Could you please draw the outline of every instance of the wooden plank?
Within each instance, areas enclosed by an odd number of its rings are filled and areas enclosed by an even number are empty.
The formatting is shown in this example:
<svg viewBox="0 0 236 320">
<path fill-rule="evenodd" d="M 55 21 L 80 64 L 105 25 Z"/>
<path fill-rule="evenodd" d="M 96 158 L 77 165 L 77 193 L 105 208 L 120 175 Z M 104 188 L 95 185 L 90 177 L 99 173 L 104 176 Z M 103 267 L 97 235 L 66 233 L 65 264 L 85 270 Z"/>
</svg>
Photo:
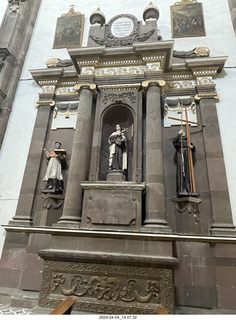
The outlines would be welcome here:
<svg viewBox="0 0 236 320">
<path fill-rule="evenodd" d="M 168 315 L 169 314 L 167 309 L 166 309 L 162 307 L 158 307 L 157 309 L 157 313 L 161 315 Z"/>
<path fill-rule="evenodd" d="M 50 314 L 57 315 L 67 314 L 71 314 L 72 308 L 74 304 L 76 301 L 70 298 L 67 298 L 67 299 L 59 304 Z"/>
</svg>

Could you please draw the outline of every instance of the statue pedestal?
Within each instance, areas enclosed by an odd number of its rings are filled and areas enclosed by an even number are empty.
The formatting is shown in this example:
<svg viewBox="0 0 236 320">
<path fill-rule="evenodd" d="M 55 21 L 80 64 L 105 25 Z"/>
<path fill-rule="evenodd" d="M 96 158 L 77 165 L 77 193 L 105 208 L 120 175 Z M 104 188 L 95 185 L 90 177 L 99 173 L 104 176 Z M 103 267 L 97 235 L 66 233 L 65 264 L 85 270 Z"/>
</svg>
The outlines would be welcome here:
<svg viewBox="0 0 236 320">
<path fill-rule="evenodd" d="M 84 190 L 83 205 L 81 228 L 103 230 L 124 230 L 135 231 L 140 230 L 142 218 L 142 194 L 145 188 L 145 183 L 121 182 L 98 181 L 100 182 L 84 182 L 81 184 Z"/>
<path fill-rule="evenodd" d="M 119 182 L 126 181 L 126 176 L 124 171 L 122 170 L 110 170 L 108 171 L 107 172 L 107 181 L 115 181 Z"/>
<path fill-rule="evenodd" d="M 202 201 L 202 199 L 192 196 L 181 196 L 181 197 L 169 199 L 174 203 L 175 207 L 176 215 L 176 224 L 177 232 L 180 233 L 195 234 L 199 234 L 201 233 L 200 222 L 200 218 L 199 205 Z"/>
</svg>

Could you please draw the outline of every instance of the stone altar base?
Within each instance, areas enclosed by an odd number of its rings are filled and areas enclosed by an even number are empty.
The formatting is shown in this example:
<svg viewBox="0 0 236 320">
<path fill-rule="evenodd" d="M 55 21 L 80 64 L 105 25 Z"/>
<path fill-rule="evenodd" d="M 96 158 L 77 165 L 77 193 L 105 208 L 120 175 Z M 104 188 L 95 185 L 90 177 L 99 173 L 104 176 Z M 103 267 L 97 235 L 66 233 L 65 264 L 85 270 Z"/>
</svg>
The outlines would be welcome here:
<svg viewBox="0 0 236 320">
<path fill-rule="evenodd" d="M 54 308 L 62 301 L 69 297 L 77 301 L 72 309 L 84 312 L 110 314 L 157 314 L 158 306 L 167 309 L 169 313 L 174 313 L 174 298 L 173 269 L 177 261 L 172 255 L 172 243 L 167 241 L 160 241 L 149 239 L 150 235 L 141 235 L 137 233 L 97 232 L 79 230 L 76 236 L 66 236 L 54 235 L 49 247 L 54 249 L 46 249 L 39 251 L 39 255 L 44 259 L 44 268 L 39 301 L 39 306 Z"/>
<path fill-rule="evenodd" d="M 84 189 L 84 200 L 81 227 L 90 229 L 117 230 L 124 230 L 135 231 L 140 230 L 142 221 L 142 194 L 145 188 L 145 184 L 143 183 L 98 181 L 94 183 L 85 182 L 81 184 Z"/>
</svg>

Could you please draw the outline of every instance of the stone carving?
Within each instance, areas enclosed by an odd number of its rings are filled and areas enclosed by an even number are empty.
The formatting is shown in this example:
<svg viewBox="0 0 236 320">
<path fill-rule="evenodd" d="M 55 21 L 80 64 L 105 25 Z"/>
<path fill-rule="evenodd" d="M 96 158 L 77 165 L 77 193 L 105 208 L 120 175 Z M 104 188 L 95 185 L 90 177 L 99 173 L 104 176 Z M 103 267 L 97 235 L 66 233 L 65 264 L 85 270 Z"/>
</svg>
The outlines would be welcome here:
<svg viewBox="0 0 236 320">
<path fill-rule="evenodd" d="M 80 274 L 77 274 L 73 276 L 68 290 L 63 285 L 66 281 L 66 276 L 60 273 L 54 275 L 53 278 L 54 286 L 51 291 L 53 293 L 59 286 L 60 293 L 66 296 L 71 296 L 73 295 L 79 297 L 85 296 L 89 296 L 94 298 L 98 300 L 107 300 L 129 302 L 136 302 L 145 303 L 149 302 L 154 297 L 155 302 L 159 304 L 160 302 L 160 281 L 146 281 L 146 294 L 144 297 L 140 292 L 140 288 L 137 280 L 133 279 L 129 279 L 125 282 L 125 286 L 118 277 L 106 277 L 92 276 L 88 279 Z"/>
<path fill-rule="evenodd" d="M 78 104 L 78 102 L 69 102 L 67 103 L 57 103 L 54 109 L 53 114 L 54 119 L 56 118 L 58 114 L 61 115 L 65 116 L 65 118 L 69 118 L 71 114 L 72 115 L 73 115 L 77 114 Z"/>
<path fill-rule="evenodd" d="M 173 311 L 173 278 L 171 269 L 111 265 L 70 262 L 52 261 L 45 260 L 43 275 L 43 279 L 40 292 L 39 305 L 44 306 L 53 307 L 57 305 L 60 301 L 65 299 L 65 296 L 72 295 L 76 302 L 73 309 L 88 312 L 118 314 L 156 314 L 157 307 L 161 305 L 167 309 L 171 314 Z"/>
<path fill-rule="evenodd" d="M 107 27 L 105 37 L 103 38 L 93 35 L 95 34 L 90 34 L 90 38 L 95 42 L 100 45 L 104 45 L 108 47 L 121 46 L 126 46 L 131 45 L 135 42 L 142 42 L 148 40 L 152 36 L 156 29 L 152 29 L 146 32 L 140 33 L 140 24 L 137 20 L 133 15 L 126 14 L 122 14 L 115 17 L 111 19 Z"/>
<path fill-rule="evenodd" d="M 119 46 L 126 46 L 131 45 L 135 42 L 143 42 L 149 39 L 155 31 L 154 29 L 140 35 L 139 34 L 137 30 L 131 35 L 133 36 L 126 37 L 123 39 L 118 39 L 111 34 L 108 34 L 105 39 L 103 39 L 94 35 L 91 34 L 90 37 L 93 41 L 100 45 L 104 45 L 108 47 Z"/>
<path fill-rule="evenodd" d="M 64 59 L 64 60 L 57 58 L 51 58 L 47 60 L 46 64 L 48 68 L 65 67 L 72 66 L 73 64 L 71 60 L 69 59 Z"/>
<path fill-rule="evenodd" d="M 199 222 L 199 209 L 198 207 L 199 205 L 202 201 L 202 199 L 193 197 L 184 197 L 182 198 L 172 198 L 171 200 L 175 205 L 176 211 L 180 213 L 182 213 L 186 212 L 194 215 L 196 222 Z"/>
<path fill-rule="evenodd" d="M 105 105 L 109 103 L 119 103 L 117 102 L 135 103 L 136 101 L 136 93 L 134 92 L 126 92 L 122 93 L 104 93 L 103 100 L 103 101 Z"/>
<path fill-rule="evenodd" d="M 124 133 L 126 129 L 121 130 L 121 128 L 119 124 L 117 124 L 116 127 L 116 131 L 111 134 L 108 139 L 109 147 L 109 170 L 121 170 L 123 171 L 127 169 L 127 149 L 126 151 L 127 143 L 127 139 Z"/>
<path fill-rule="evenodd" d="M 203 46 L 201 47 L 197 47 L 189 51 L 180 51 L 174 50 L 173 53 L 173 57 L 184 59 L 193 58 L 204 57 L 208 57 L 210 53 L 210 49 L 207 47 L 203 47 Z"/>
<path fill-rule="evenodd" d="M 61 143 L 59 142 L 55 142 L 55 147 L 54 151 L 50 152 L 49 152 L 45 149 L 44 149 L 46 157 L 49 161 L 47 168 L 46 173 L 43 179 L 46 182 L 44 191 L 43 189 L 42 191 L 44 193 L 48 193 L 61 194 L 64 187 L 63 184 L 62 168 L 62 164 L 66 162 L 65 161 L 66 153 L 64 149 L 61 149 Z"/>
<path fill-rule="evenodd" d="M 28 0 L 8 0 L 9 4 L 9 7 L 11 11 L 16 12 L 20 7 L 21 3 L 26 1 Z"/>
<path fill-rule="evenodd" d="M 212 78 L 213 77 L 197 77 L 197 84 L 200 85 L 209 85 L 214 84 L 214 82 Z"/>
<path fill-rule="evenodd" d="M 177 89 L 191 89 L 195 88 L 195 84 L 196 85 L 194 81 L 186 80 L 188 81 L 174 81 L 168 82 L 166 83 L 165 92 L 166 90 Z"/>
<path fill-rule="evenodd" d="M 50 208 L 57 209 L 58 209 L 63 205 L 64 201 L 64 197 L 60 195 L 53 195 L 47 196 L 49 195 L 43 195 L 43 208 L 47 210 L 52 209 Z"/>
<path fill-rule="evenodd" d="M 164 103 L 164 111 L 165 115 L 167 115 L 169 111 L 176 111 L 181 113 L 182 112 L 186 110 L 187 111 L 191 110 L 195 115 L 196 113 L 196 104 L 194 100 L 194 97 L 187 97 L 189 98 L 179 99 L 171 99 L 165 98 Z M 177 82 L 176 86 L 180 85 Z"/>
</svg>

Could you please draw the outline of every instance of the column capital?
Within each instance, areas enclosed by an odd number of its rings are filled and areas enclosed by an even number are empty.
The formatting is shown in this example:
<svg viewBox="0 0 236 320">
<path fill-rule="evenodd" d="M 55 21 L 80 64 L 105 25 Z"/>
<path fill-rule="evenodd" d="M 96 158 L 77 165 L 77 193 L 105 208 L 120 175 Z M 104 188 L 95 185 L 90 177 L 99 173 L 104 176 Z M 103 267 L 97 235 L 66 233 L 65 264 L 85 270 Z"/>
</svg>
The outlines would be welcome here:
<svg viewBox="0 0 236 320">
<path fill-rule="evenodd" d="M 91 91 L 93 95 L 96 93 L 96 84 L 92 83 L 78 83 L 80 84 L 76 84 L 74 87 L 74 90 L 78 92 L 79 95 L 83 89 L 87 89 Z"/>
<path fill-rule="evenodd" d="M 142 86 L 144 90 L 146 90 L 150 87 L 153 86 L 164 87 L 166 83 L 163 79 L 158 80 L 154 79 L 152 80 L 146 80 L 142 82 Z"/>
<path fill-rule="evenodd" d="M 54 85 L 43 85 L 42 87 L 42 91 L 43 92 L 39 93 L 39 102 L 38 100 L 35 104 L 36 107 L 43 106 L 54 106 L 55 104 L 54 98 L 56 86 Z"/>
</svg>

